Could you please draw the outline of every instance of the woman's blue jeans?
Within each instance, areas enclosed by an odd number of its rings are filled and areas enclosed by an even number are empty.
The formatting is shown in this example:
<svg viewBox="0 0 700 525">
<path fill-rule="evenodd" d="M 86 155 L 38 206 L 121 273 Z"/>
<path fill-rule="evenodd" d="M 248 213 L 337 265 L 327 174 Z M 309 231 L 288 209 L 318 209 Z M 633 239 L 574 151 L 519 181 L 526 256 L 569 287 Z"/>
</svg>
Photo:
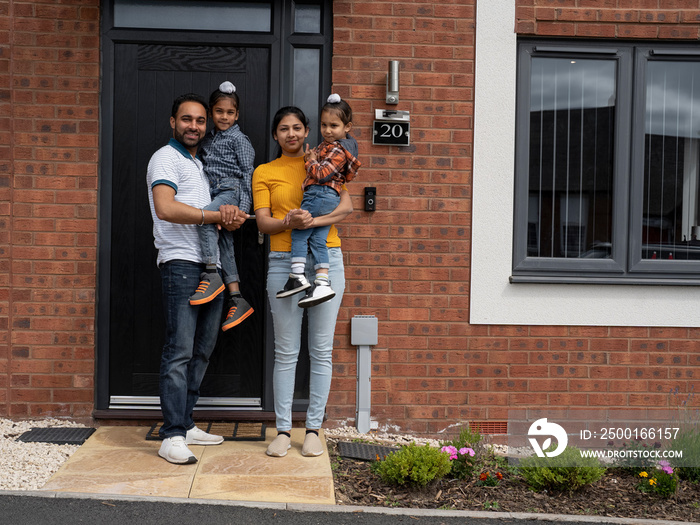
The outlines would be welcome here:
<svg viewBox="0 0 700 525">
<path fill-rule="evenodd" d="M 200 281 L 200 274 L 204 269 L 204 265 L 182 260 L 174 260 L 162 264 L 160 268 L 166 331 L 165 343 L 162 351 L 160 371 L 160 402 L 164 422 L 159 432 L 161 437 L 185 436 L 186 432 L 194 426 L 192 415 L 196 403 L 199 397 L 199 389 L 217 340 L 223 305 L 223 294 L 219 294 L 214 300 L 203 305 L 193 307 L 189 303 L 189 297 Z"/>
<path fill-rule="evenodd" d="M 309 404 L 306 421 L 306 428 L 319 429 L 322 425 L 332 377 L 332 353 L 337 314 L 341 303 L 345 286 L 345 277 L 341 248 L 328 248 L 330 264 L 329 279 L 336 294 L 333 299 L 311 308 L 305 309 L 298 307 L 297 303 L 304 294 L 298 294 L 282 299 L 276 299 L 276 293 L 284 287 L 291 269 L 291 252 L 270 252 L 267 285 L 267 290 L 274 325 L 275 357 L 273 376 L 274 403 L 276 418 L 276 427 L 278 431 L 289 431 L 292 427 L 292 407 L 297 363 L 301 341 L 302 316 L 306 309 L 308 317 L 308 346 L 310 362 Z M 306 273 L 310 280 L 314 278 L 313 264 L 316 262 L 309 258 L 306 265 Z"/>
</svg>

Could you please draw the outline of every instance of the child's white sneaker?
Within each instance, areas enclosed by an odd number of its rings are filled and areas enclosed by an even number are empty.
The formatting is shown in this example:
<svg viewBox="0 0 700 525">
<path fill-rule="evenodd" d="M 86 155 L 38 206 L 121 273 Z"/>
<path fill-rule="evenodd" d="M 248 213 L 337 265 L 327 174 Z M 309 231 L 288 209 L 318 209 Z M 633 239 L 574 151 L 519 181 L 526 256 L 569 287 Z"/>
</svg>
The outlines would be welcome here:
<svg viewBox="0 0 700 525">
<path fill-rule="evenodd" d="M 311 285 L 303 274 L 298 274 L 290 273 L 289 278 L 283 289 L 277 292 L 276 298 L 285 298 L 303 291 L 311 287 Z"/>
<path fill-rule="evenodd" d="M 312 287 L 307 292 L 304 298 L 303 298 L 298 302 L 298 306 L 302 308 L 307 308 L 312 307 L 332 299 L 335 295 L 335 293 L 332 289 L 328 280 L 324 279 L 316 279 Z"/>
</svg>

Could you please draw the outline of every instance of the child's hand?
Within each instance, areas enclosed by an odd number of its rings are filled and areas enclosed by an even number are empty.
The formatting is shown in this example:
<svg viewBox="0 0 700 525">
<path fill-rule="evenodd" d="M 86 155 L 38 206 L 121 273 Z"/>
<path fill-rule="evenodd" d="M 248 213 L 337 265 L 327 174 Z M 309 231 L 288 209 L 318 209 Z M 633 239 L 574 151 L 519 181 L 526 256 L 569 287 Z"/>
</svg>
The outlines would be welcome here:
<svg viewBox="0 0 700 525">
<path fill-rule="evenodd" d="M 315 149 L 311 149 L 309 145 L 310 144 L 306 144 L 306 149 L 304 155 L 305 162 L 306 161 L 316 161 L 317 159 L 317 155 Z"/>
<path fill-rule="evenodd" d="M 230 231 L 240 228 L 244 224 L 246 219 L 249 218 L 249 214 L 241 211 L 237 206 L 231 205 L 222 205 L 219 209 L 221 216 L 221 225 L 225 228 Z"/>
</svg>

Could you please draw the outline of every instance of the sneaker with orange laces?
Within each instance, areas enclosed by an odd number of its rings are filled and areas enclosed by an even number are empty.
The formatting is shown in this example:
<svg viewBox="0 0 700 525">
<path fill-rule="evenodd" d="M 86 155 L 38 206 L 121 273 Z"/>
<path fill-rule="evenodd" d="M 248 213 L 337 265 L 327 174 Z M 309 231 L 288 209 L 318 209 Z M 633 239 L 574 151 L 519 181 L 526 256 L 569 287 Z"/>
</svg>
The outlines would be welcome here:
<svg viewBox="0 0 700 525">
<path fill-rule="evenodd" d="M 192 305 L 199 305 L 207 303 L 211 301 L 225 289 L 224 283 L 218 272 L 202 272 L 200 278 L 200 282 L 194 294 L 189 299 L 189 303 Z"/>
<path fill-rule="evenodd" d="M 230 298 L 228 306 L 228 309 L 226 318 L 222 325 L 222 331 L 225 331 L 238 325 L 252 314 L 254 310 L 251 306 L 243 297 L 237 295 Z"/>
</svg>

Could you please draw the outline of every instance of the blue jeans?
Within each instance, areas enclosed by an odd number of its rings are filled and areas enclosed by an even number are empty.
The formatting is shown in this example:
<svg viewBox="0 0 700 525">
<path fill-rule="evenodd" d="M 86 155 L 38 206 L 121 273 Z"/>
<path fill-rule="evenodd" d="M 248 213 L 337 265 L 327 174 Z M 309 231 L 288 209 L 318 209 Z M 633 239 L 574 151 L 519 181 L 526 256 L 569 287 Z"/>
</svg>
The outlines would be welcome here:
<svg viewBox="0 0 700 525">
<path fill-rule="evenodd" d="M 316 262 L 314 269 L 329 268 L 329 258 L 326 244 L 330 225 L 302 230 L 292 230 L 291 237 L 292 241 L 291 256 L 292 263 L 305 261 L 309 248 Z M 329 214 L 339 205 L 340 199 L 338 192 L 329 186 L 319 185 L 312 185 L 305 190 L 300 209 L 308 210 L 312 217 L 316 217 Z"/>
<path fill-rule="evenodd" d="M 278 431 L 289 431 L 292 427 L 292 408 L 296 370 L 301 341 L 302 317 L 305 309 L 299 308 L 297 304 L 303 293 L 280 299 L 276 299 L 276 293 L 283 288 L 289 276 L 291 264 L 291 254 L 287 252 L 270 252 L 267 285 L 267 289 L 273 320 L 275 348 L 275 357 L 273 373 L 273 384 L 276 427 Z M 306 310 L 308 317 L 308 345 L 310 362 L 309 403 L 306 420 L 306 428 L 319 429 L 322 425 L 332 377 L 332 350 L 337 315 L 342 299 L 345 286 L 345 277 L 341 248 L 329 248 L 330 269 L 329 276 L 333 288 L 336 294 L 333 299 Z M 307 261 L 306 274 L 312 274 L 312 261 Z"/>
<path fill-rule="evenodd" d="M 233 233 L 225 229 L 218 230 L 217 224 L 207 224 L 199 227 L 199 238 L 205 263 L 209 265 L 217 263 L 216 247 L 218 242 L 223 279 L 226 284 L 239 281 L 239 277 L 234 252 Z M 239 205 L 239 192 L 237 179 L 231 183 L 235 183 L 235 187 L 228 187 L 224 185 L 212 190 L 212 202 L 203 209 L 218 212 L 220 205 Z"/>
<path fill-rule="evenodd" d="M 223 305 L 223 294 L 219 294 L 213 301 L 200 306 L 190 306 L 189 297 L 200 281 L 200 274 L 203 270 L 204 265 L 182 260 L 174 260 L 162 264 L 160 268 L 166 331 L 165 342 L 162 352 L 160 371 L 160 402 L 164 423 L 159 432 L 161 437 L 185 436 L 187 431 L 194 426 L 192 415 L 196 403 L 199 397 L 199 389 L 217 340 Z"/>
</svg>

